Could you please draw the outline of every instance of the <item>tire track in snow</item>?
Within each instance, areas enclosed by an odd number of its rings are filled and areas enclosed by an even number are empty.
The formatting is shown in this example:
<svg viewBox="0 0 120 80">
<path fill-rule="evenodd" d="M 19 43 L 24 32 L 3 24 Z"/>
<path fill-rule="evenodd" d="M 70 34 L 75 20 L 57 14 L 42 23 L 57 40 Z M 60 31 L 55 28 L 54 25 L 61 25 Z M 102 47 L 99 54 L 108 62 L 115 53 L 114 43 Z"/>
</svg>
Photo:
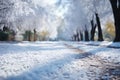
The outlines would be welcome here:
<svg viewBox="0 0 120 80">
<path fill-rule="evenodd" d="M 120 46 L 107 45 L 94 44 L 88 43 L 89 44 L 78 43 L 80 44 L 88 46 L 98 46 L 108 48 L 116 49 L 120 49 Z"/>
<path fill-rule="evenodd" d="M 101 80 L 120 80 L 120 67 L 119 63 L 117 64 L 113 62 L 109 62 L 108 60 L 103 60 L 100 56 L 90 53 L 92 52 L 87 52 L 79 48 L 73 46 L 66 43 L 64 45 L 68 48 L 75 52 L 79 53 L 79 57 L 78 55 L 76 59 L 87 58 L 87 60 L 83 59 L 85 60 L 83 61 L 89 65 L 89 71 L 90 72 L 86 73 L 89 77 L 90 76 L 94 74 L 95 76 L 96 73 L 94 69 L 91 69 L 94 67 L 99 69 L 102 71 L 99 73 L 99 77 L 97 77 Z M 105 48 L 112 48 L 117 49 L 120 47 L 116 47 L 108 46 Z M 91 63 L 89 62 L 94 62 L 94 61 L 98 64 Z M 94 45 L 89 45 L 90 46 L 96 46 Z M 87 46 L 87 45 L 89 44 L 85 45 Z M 97 46 L 99 46 L 98 44 Z"/>
<path fill-rule="evenodd" d="M 65 46 L 75 52 L 79 53 L 80 56 L 76 58 L 83 58 L 91 56 L 89 55 L 94 55 L 92 53 L 84 51 L 84 50 L 78 48 L 68 44 L 64 44 Z"/>
</svg>

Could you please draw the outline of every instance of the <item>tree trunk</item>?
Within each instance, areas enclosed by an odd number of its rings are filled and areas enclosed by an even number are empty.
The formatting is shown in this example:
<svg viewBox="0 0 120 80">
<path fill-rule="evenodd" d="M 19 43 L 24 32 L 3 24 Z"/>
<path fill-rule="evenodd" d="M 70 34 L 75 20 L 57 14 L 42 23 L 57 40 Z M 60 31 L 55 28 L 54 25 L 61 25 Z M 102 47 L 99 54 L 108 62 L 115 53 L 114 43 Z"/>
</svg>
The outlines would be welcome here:
<svg viewBox="0 0 120 80">
<path fill-rule="evenodd" d="M 89 34 L 87 30 L 85 30 L 85 41 L 89 41 Z"/>
<path fill-rule="evenodd" d="M 101 26 L 100 19 L 98 15 L 98 13 L 95 13 L 97 25 L 98 27 L 98 41 L 103 41 L 103 36 Z"/>
<path fill-rule="evenodd" d="M 78 30 L 76 35 L 77 37 L 77 41 L 80 41 L 79 35 L 79 31 Z"/>
<path fill-rule="evenodd" d="M 96 28 L 96 23 L 94 26 L 94 22 L 95 21 L 91 20 L 91 28 L 92 26 L 91 32 L 91 36 L 90 40 L 93 41 L 94 41 L 95 32 Z"/>
<path fill-rule="evenodd" d="M 83 40 L 83 35 L 80 31 L 80 36 L 82 42 Z"/>
<path fill-rule="evenodd" d="M 34 41 L 36 41 L 37 40 L 36 31 L 34 28 Z"/>
<path fill-rule="evenodd" d="M 77 41 L 77 37 L 75 33 L 73 36 L 74 37 L 74 41 Z"/>
<path fill-rule="evenodd" d="M 109 0 L 111 4 L 113 12 L 114 18 L 115 24 L 114 22 L 115 26 L 115 31 L 116 29 L 115 33 L 116 35 L 114 41 L 115 42 L 120 42 L 120 0 Z M 119 2 L 119 6 L 117 5 Z"/>
<path fill-rule="evenodd" d="M 31 41 L 31 32 L 29 30 L 28 35 L 28 41 Z"/>
</svg>

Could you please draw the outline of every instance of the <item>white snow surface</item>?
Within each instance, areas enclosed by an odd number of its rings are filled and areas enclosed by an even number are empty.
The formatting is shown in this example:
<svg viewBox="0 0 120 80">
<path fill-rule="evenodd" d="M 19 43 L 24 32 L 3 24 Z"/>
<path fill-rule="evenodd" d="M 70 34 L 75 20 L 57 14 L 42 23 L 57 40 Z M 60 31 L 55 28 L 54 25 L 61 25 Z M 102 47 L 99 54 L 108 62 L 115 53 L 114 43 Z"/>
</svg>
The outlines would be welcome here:
<svg viewBox="0 0 120 80">
<path fill-rule="evenodd" d="M 100 75 L 102 72 L 102 68 L 89 67 L 91 66 L 89 65 L 100 65 L 98 61 L 94 61 L 97 59 L 91 59 L 95 56 L 97 56 L 103 60 L 115 63 L 120 63 L 120 53 L 119 55 L 120 49 L 108 48 L 105 46 L 101 46 L 101 44 L 118 46 L 119 48 L 120 44 L 120 43 L 104 42 L 80 42 L 61 42 L 63 41 L 56 42 L 52 42 L 47 41 L 43 42 L 13 42 L 5 43 L 7 42 L 0 42 L 0 80 L 97 80 L 95 79 L 99 80 Z M 82 56 L 80 52 L 76 51 L 75 50 L 68 47 L 65 45 L 69 45 L 74 47 L 75 48 L 91 53 L 91 55 L 88 55 L 84 57 L 80 57 Z M 89 44 L 98 44 L 99 46 L 86 45 Z"/>
</svg>

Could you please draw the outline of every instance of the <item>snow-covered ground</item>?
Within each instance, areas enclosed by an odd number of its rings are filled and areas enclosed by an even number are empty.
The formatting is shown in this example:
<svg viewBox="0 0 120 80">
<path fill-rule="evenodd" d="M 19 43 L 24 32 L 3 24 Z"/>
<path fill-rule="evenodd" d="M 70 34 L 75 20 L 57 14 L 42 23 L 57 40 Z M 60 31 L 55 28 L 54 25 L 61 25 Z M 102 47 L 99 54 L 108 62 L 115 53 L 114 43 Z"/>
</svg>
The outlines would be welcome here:
<svg viewBox="0 0 120 80">
<path fill-rule="evenodd" d="M 102 80 L 100 79 L 107 80 L 119 80 L 120 78 L 120 47 L 119 49 L 120 43 L 104 42 L 61 42 L 63 41 L 55 42 L 51 42 L 47 41 L 45 42 L 18 42 L 20 43 L 14 42 L 0 42 L 0 80 Z M 113 46 L 111 47 L 106 47 L 108 46 Z M 118 48 L 113 48 L 116 47 Z"/>
</svg>

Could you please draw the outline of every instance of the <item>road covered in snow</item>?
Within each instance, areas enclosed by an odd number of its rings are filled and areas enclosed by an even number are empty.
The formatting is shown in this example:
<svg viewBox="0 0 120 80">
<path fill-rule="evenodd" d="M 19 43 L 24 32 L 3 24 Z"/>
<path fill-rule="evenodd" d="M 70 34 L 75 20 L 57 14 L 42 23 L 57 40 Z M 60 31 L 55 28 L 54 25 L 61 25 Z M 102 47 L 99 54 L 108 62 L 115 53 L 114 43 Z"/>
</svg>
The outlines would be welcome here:
<svg viewBox="0 0 120 80">
<path fill-rule="evenodd" d="M 120 78 L 120 43 L 104 42 L 61 42 L 63 41 L 53 42 L 46 41 L 44 42 L 0 42 L 0 80 L 103 80 L 119 80 Z"/>
</svg>

